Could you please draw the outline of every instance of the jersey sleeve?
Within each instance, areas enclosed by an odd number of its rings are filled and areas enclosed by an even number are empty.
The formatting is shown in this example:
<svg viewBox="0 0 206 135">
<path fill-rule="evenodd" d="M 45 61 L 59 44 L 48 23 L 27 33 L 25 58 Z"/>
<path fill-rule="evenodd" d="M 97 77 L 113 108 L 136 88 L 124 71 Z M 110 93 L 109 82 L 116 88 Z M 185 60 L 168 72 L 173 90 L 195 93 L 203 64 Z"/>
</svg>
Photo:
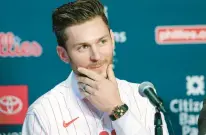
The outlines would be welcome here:
<svg viewBox="0 0 206 135">
<path fill-rule="evenodd" d="M 27 114 L 24 121 L 22 129 L 22 135 L 48 135 L 48 134 L 45 129 L 41 120 L 37 115 L 35 112 L 31 112 L 27 113 Z"/>
<path fill-rule="evenodd" d="M 128 110 L 122 117 L 112 122 L 113 126 L 115 130 L 118 135 L 150 135 L 150 133 L 145 129 L 147 128 L 144 128 L 142 123 L 137 119 L 136 118 L 134 114 L 132 114 L 132 112 Z"/>
</svg>

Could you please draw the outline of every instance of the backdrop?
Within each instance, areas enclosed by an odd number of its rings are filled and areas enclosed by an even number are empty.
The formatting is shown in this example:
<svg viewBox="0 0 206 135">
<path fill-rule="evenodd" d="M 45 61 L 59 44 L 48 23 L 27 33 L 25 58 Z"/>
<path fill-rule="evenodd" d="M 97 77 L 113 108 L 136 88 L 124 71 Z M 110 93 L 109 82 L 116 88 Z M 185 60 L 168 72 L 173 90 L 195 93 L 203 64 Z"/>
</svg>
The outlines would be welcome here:
<svg viewBox="0 0 206 135">
<path fill-rule="evenodd" d="M 199 112 L 202 107 L 202 101 L 205 95 L 206 55 L 206 35 L 205 0 L 168 0 L 164 1 L 160 0 L 129 0 L 125 1 L 115 0 L 102 0 L 111 27 L 115 34 L 116 47 L 115 52 L 115 73 L 118 78 L 138 83 L 145 81 L 150 81 L 155 85 L 158 94 L 164 101 L 165 106 L 169 113 L 176 135 L 197 135 L 197 121 Z M 0 135 L 20 135 L 23 121 L 28 106 L 36 100 L 40 96 L 52 88 L 58 83 L 66 79 L 71 70 L 69 66 L 60 61 L 56 53 L 56 38 L 52 32 L 51 17 L 53 9 L 62 4 L 68 2 L 67 0 L 37 0 L 33 1 L 29 0 L 2 0 L 0 3 Z"/>
</svg>

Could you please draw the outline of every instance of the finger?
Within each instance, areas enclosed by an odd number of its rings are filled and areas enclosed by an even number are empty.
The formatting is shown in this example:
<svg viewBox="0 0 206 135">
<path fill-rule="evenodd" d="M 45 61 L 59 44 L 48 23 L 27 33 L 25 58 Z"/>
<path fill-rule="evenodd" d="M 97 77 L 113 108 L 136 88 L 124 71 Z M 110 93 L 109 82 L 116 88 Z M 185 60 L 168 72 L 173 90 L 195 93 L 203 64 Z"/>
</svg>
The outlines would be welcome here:
<svg viewBox="0 0 206 135">
<path fill-rule="evenodd" d="M 85 98 L 88 98 L 90 95 L 91 94 L 87 92 L 82 90 L 81 88 L 80 91 L 81 89 L 80 93 L 83 95 L 84 95 Z"/>
<path fill-rule="evenodd" d="M 95 81 L 87 77 L 77 77 L 78 82 L 88 85 L 94 88 L 96 88 L 96 86 Z"/>
<path fill-rule="evenodd" d="M 95 93 L 97 90 L 93 88 L 88 85 L 86 85 L 83 89 L 83 85 L 82 87 L 83 84 L 79 84 L 81 85 L 80 88 L 83 92 L 91 95 L 95 95 Z"/>
<path fill-rule="evenodd" d="M 80 91 L 80 93 L 84 95 L 85 96 L 89 96 L 91 94 L 87 91 L 86 90 L 86 85 L 82 84 L 83 83 L 78 83 L 79 85 L 78 84 Z"/>
<path fill-rule="evenodd" d="M 108 79 L 114 83 L 118 83 L 116 81 L 115 73 L 114 75 L 113 68 L 112 64 L 110 64 L 107 69 L 107 71 Z"/>
<path fill-rule="evenodd" d="M 102 76 L 98 74 L 97 73 L 92 71 L 85 68 L 79 67 L 78 70 L 79 72 L 94 80 L 97 81 L 98 81 L 102 79 Z"/>
</svg>

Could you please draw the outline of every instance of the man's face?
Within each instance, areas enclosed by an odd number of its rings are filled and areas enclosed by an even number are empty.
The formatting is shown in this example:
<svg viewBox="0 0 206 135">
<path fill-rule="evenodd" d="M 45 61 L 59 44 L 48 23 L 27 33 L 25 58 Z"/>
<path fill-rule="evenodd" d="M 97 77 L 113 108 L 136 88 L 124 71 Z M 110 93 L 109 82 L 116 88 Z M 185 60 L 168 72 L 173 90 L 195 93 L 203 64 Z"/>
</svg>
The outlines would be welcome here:
<svg viewBox="0 0 206 135">
<path fill-rule="evenodd" d="M 113 57 L 114 43 L 113 36 L 112 32 L 110 32 L 107 26 L 100 17 L 98 17 L 79 25 L 75 25 L 67 28 L 65 32 L 65 33 L 68 37 L 66 44 L 68 59 L 73 71 L 78 75 L 79 74 L 77 70 L 78 67 L 83 67 L 91 70 L 105 77 L 107 77 L 107 72 L 106 72 L 108 65 L 112 63 Z"/>
</svg>

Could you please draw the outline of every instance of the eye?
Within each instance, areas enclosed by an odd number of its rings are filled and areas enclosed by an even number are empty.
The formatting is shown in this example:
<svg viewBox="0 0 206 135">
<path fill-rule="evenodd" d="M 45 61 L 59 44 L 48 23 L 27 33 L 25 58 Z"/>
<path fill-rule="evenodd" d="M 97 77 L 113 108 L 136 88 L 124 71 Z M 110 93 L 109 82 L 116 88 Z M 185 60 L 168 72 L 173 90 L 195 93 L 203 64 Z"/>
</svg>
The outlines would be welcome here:
<svg viewBox="0 0 206 135">
<path fill-rule="evenodd" d="M 100 42 L 102 44 L 104 44 L 108 41 L 106 39 L 102 39 Z"/>
<path fill-rule="evenodd" d="M 82 45 L 78 47 L 77 50 L 80 51 L 86 50 L 89 46 L 87 45 Z"/>
</svg>

